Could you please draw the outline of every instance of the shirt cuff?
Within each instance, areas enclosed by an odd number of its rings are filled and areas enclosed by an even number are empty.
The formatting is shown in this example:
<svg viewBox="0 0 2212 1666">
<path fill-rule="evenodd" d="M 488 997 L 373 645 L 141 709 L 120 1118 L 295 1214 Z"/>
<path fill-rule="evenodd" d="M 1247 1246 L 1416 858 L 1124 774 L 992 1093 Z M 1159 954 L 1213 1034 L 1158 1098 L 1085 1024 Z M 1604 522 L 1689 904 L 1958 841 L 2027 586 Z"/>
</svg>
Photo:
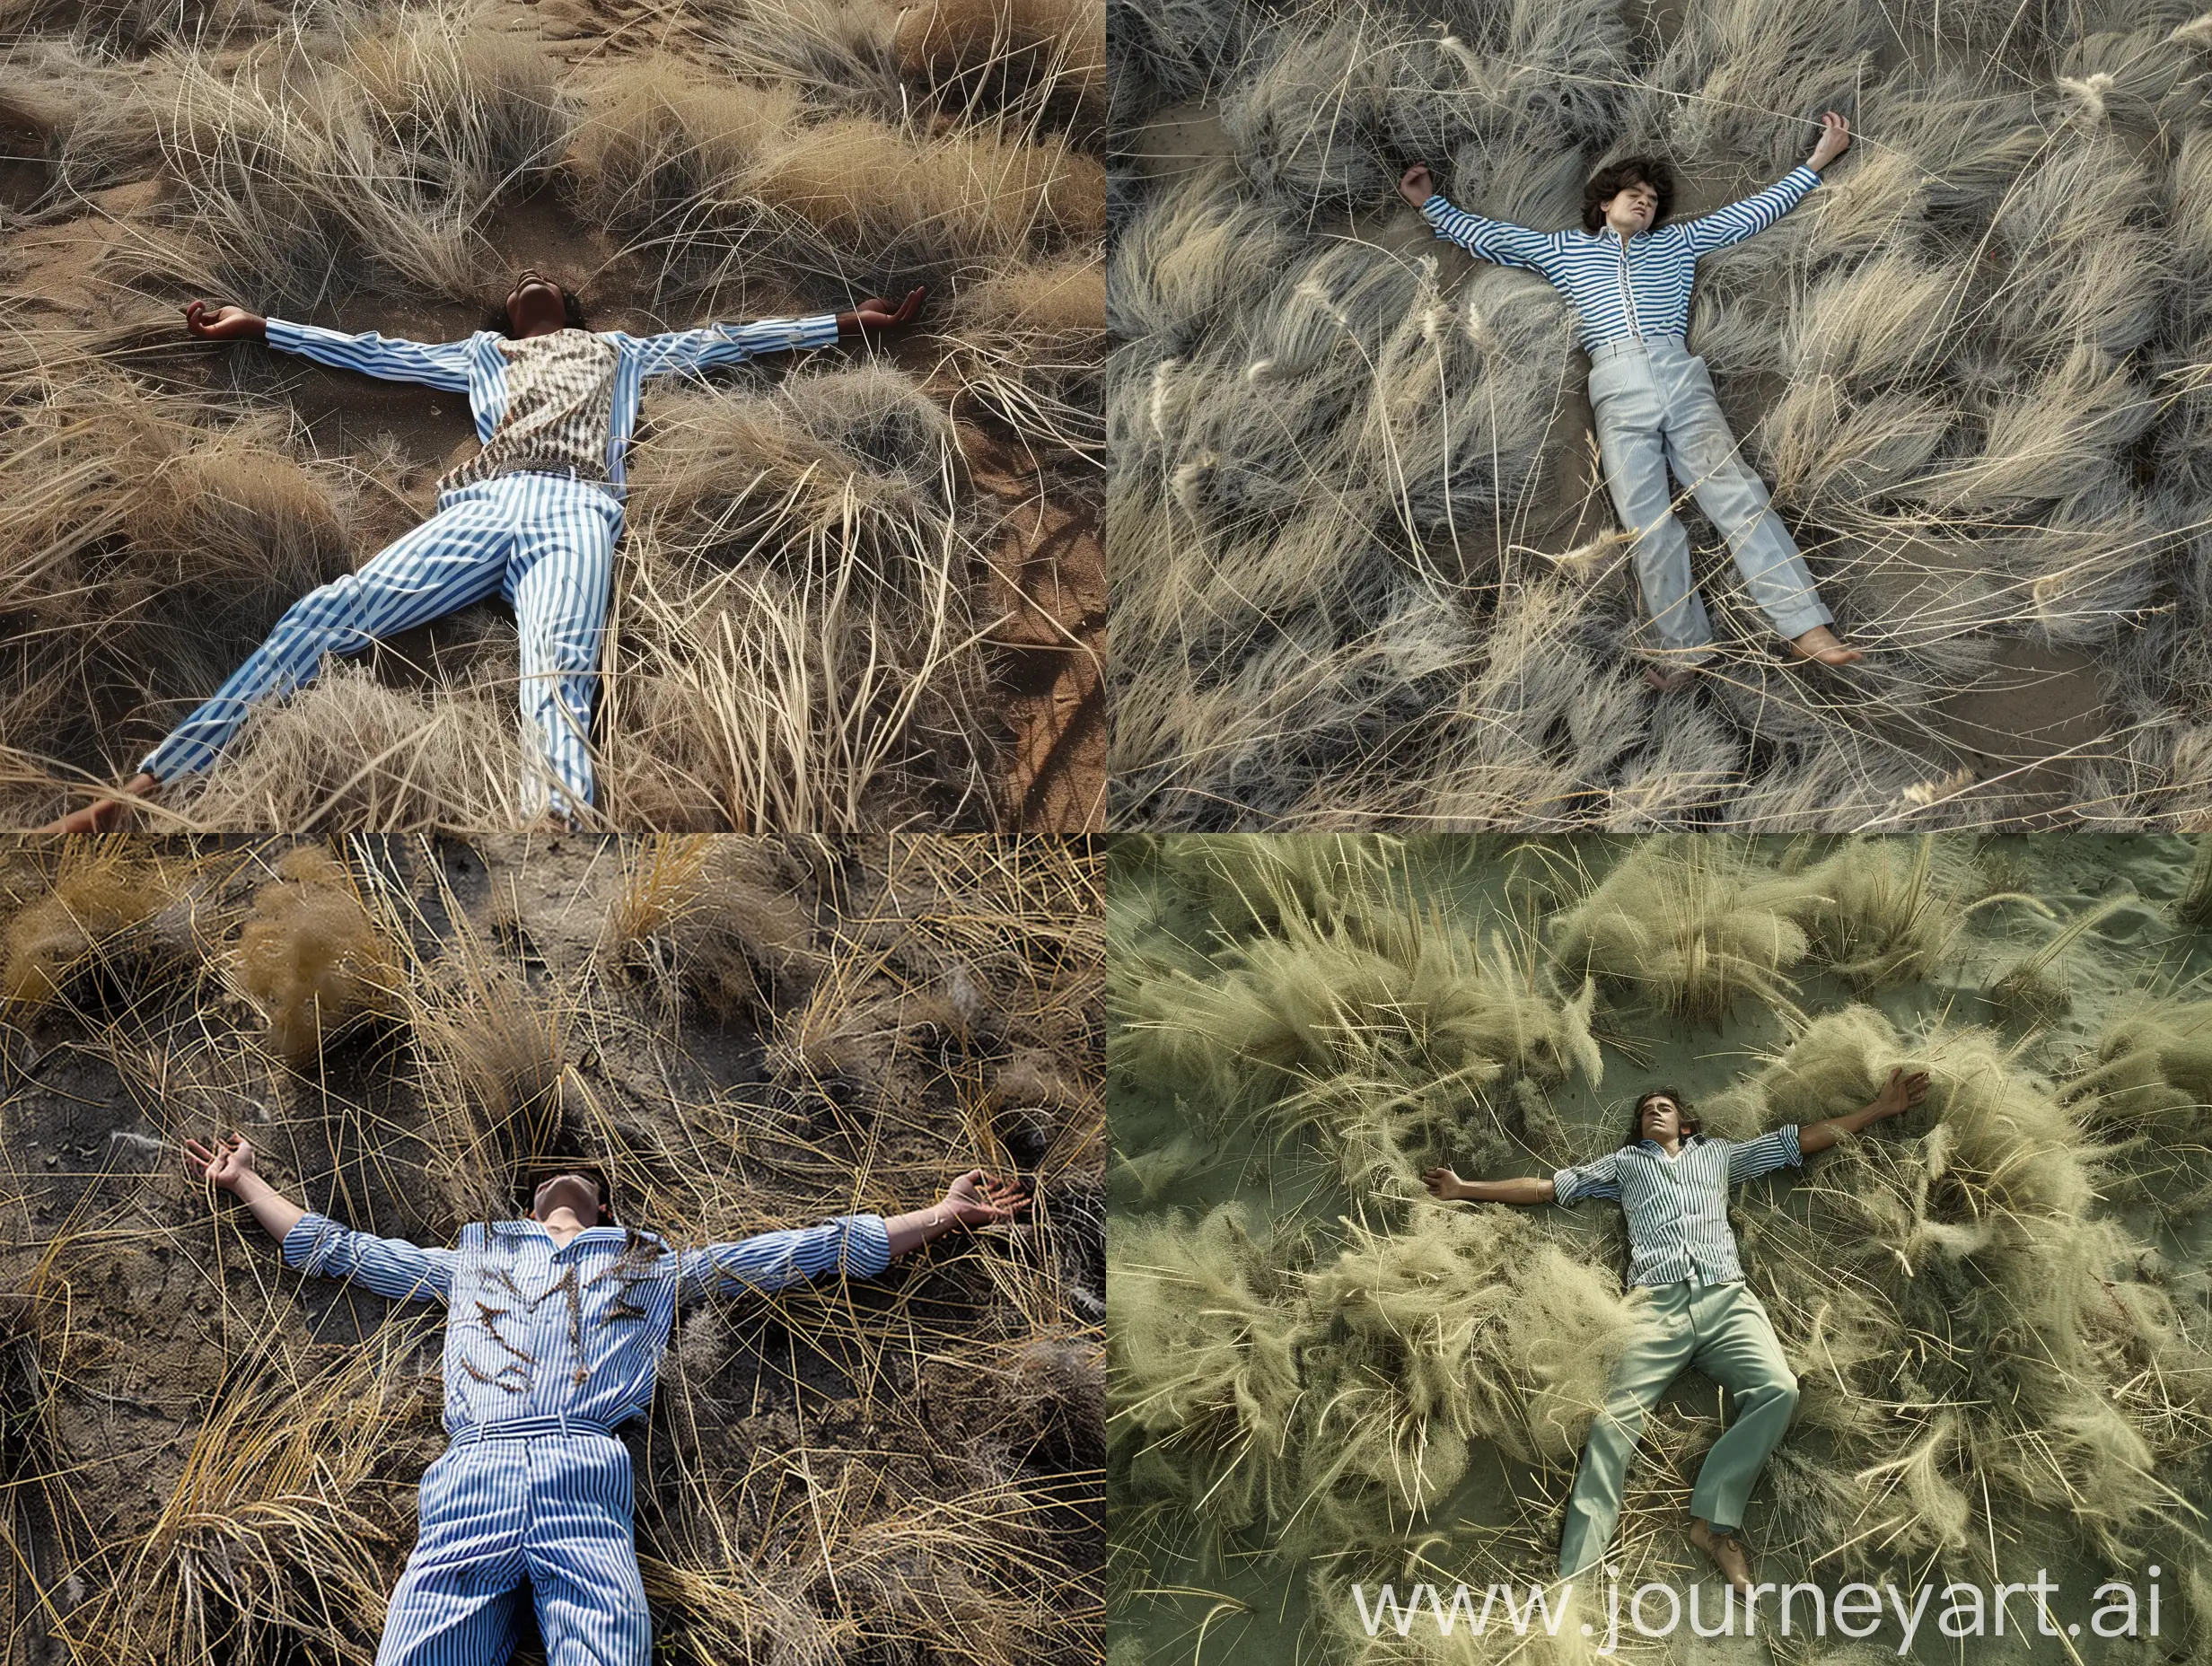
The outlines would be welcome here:
<svg viewBox="0 0 2212 1666">
<path fill-rule="evenodd" d="M 891 1259 L 886 1220 L 878 1214 L 861 1214 L 839 1217 L 846 1229 L 839 1263 L 847 1275 L 872 1277 L 881 1275 L 887 1267 Z"/>
<path fill-rule="evenodd" d="M 297 353 L 302 351 L 306 331 L 303 326 L 276 318 L 265 319 L 265 341 L 268 346 L 280 351 Z"/>
<path fill-rule="evenodd" d="M 1419 212 L 1426 218 L 1433 222 L 1444 211 L 1453 206 L 1441 191 L 1432 191 L 1431 195 L 1419 206 Z"/>
<path fill-rule="evenodd" d="M 1809 164 L 1800 162 L 1785 178 L 1785 181 L 1796 180 L 1809 189 L 1819 185 L 1821 180 L 1820 172 L 1811 168 Z"/>
<path fill-rule="evenodd" d="M 837 313 L 830 312 L 807 316 L 798 319 L 799 333 L 796 347 L 812 348 L 834 345 L 839 338 Z"/>
<path fill-rule="evenodd" d="M 312 1211 L 306 1214 L 287 1231 L 281 1246 L 281 1260 L 285 1267 L 310 1272 L 319 1271 L 322 1259 L 340 1230 L 336 1223 L 324 1214 Z"/>
<path fill-rule="evenodd" d="M 1786 1134 L 1788 1154 L 1785 1161 L 1787 1165 L 1802 1167 L 1804 1157 L 1801 1147 L 1800 1125 L 1784 1125 L 1780 1131 Z"/>
<path fill-rule="evenodd" d="M 1576 1180 L 1575 1171 L 1571 1169 L 1556 1171 L 1552 1178 L 1555 1202 L 1567 1206 Z"/>
</svg>

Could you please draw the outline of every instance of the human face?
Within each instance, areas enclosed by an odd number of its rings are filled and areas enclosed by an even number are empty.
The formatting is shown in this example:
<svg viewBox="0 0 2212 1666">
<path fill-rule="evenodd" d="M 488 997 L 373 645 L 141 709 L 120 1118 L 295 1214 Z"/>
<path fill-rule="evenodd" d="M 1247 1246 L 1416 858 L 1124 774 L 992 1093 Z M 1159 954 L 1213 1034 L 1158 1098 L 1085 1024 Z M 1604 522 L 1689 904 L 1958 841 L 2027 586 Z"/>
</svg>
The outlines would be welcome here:
<svg viewBox="0 0 2212 1666">
<path fill-rule="evenodd" d="M 600 1215 L 600 1197 L 598 1184 L 589 1177 L 566 1172 L 549 1179 L 537 1188 L 533 1197 L 532 1217 L 541 1222 L 548 1221 L 555 1211 L 567 1207 L 582 1225 L 588 1227 L 597 1224 Z"/>
<path fill-rule="evenodd" d="M 1626 188 L 1607 201 L 1604 210 L 1609 226 L 1616 232 L 1631 234 L 1649 229 L 1657 209 L 1657 190 L 1647 182 L 1638 182 Z"/>
<path fill-rule="evenodd" d="M 1679 1141 L 1681 1131 L 1681 1112 L 1674 1100 L 1663 1094 L 1657 1094 L 1646 1102 L 1640 1113 L 1643 1136 L 1664 1145 Z"/>
<path fill-rule="evenodd" d="M 516 336 L 527 336 L 548 333 L 566 327 L 566 296 L 560 286 L 531 267 L 522 268 L 505 299 L 505 311 Z"/>
</svg>

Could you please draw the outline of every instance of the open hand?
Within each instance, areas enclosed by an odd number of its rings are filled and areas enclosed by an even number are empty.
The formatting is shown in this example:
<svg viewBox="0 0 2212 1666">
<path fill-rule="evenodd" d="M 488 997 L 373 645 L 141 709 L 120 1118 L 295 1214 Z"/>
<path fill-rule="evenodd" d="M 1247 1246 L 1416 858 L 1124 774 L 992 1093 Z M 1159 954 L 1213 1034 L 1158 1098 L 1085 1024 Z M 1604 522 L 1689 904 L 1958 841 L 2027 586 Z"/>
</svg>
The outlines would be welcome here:
<svg viewBox="0 0 2212 1666">
<path fill-rule="evenodd" d="M 1461 1199 L 1461 1188 L 1464 1183 L 1451 1167 L 1439 1167 L 1425 1171 L 1422 1178 L 1430 1193 L 1441 1200 L 1450 1201 Z"/>
<path fill-rule="evenodd" d="M 1426 164 L 1417 162 L 1405 170 L 1398 184 L 1399 193 L 1418 208 L 1423 205 L 1435 190 L 1433 176 Z"/>
<path fill-rule="evenodd" d="M 213 309 L 208 303 L 195 300 L 184 309 L 186 328 L 193 336 L 206 339 L 224 340 L 263 338 L 267 320 L 238 306 L 227 303 Z"/>
<path fill-rule="evenodd" d="M 1926 1095 L 1930 1079 L 1927 1072 L 1918 1072 L 1908 1076 L 1900 1066 L 1893 1069 L 1873 1103 L 1879 1118 L 1895 1116 L 1921 1102 Z"/>
<path fill-rule="evenodd" d="M 953 1219 L 967 1227 L 1012 1221 L 1031 1201 L 1016 1182 L 987 1176 L 982 1169 L 974 1169 L 957 1178 L 949 1188 L 943 1201 Z"/>
<path fill-rule="evenodd" d="M 1806 164 L 1818 172 L 1847 149 L 1850 142 L 1850 127 L 1848 119 L 1832 110 L 1824 113 L 1822 119 L 1823 132 Z"/>
<path fill-rule="evenodd" d="M 253 1174 L 254 1148 L 241 1136 L 234 1135 L 206 1146 L 189 1137 L 183 1142 L 186 1171 L 189 1177 L 233 1192 L 244 1179 Z"/>
</svg>

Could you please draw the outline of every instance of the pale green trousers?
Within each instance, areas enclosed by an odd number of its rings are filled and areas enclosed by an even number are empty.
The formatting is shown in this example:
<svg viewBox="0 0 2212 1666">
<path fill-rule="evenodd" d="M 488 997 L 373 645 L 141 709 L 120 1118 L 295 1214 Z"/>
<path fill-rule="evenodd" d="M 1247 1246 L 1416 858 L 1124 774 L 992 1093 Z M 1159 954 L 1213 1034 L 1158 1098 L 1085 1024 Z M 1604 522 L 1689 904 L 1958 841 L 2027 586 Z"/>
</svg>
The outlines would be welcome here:
<svg viewBox="0 0 2212 1666">
<path fill-rule="evenodd" d="M 1740 1526 L 1748 1495 L 1764 1463 L 1791 1421 L 1798 1399 L 1798 1381 L 1785 1358 L 1764 1305 L 1743 1281 L 1706 1286 L 1686 1281 L 1646 1289 L 1645 1298 L 1634 1298 L 1648 1317 L 1648 1328 L 1616 1367 L 1603 1407 L 1593 1423 L 1567 1506 L 1558 1563 L 1561 1577 L 1576 1576 L 1601 1560 L 1617 1526 L 1626 1476 L 1645 1416 L 1681 1371 L 1693 1366 L 1732 1393 L 1736 1414 L 1700 1466 L 1690 1500 L 1690 1513 L 1721 1532 Z"/>
</svg>

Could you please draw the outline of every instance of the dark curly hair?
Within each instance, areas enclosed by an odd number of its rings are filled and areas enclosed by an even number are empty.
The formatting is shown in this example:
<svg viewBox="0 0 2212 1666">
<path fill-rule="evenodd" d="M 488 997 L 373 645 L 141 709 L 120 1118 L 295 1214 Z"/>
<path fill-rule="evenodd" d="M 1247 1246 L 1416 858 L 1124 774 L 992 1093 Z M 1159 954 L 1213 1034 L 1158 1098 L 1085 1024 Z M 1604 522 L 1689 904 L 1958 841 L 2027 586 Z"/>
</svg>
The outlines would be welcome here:
<svg viewBox="0 0 2212 1666">
<path fill-rule="evenodd" d="M 1660 1087 L 1647 1092 L 1637 1100 L 1632 1112 L 1631 1122 L 1624 1145 L 1632 1146 L 1642 1141 L 1642 1114 L 1646 1106 L 1655 1098 L 1666 1098 L 1677 1107 L 1683 1136 L 1701 1131 L 1701 1125 L 1691 1113 L 1689 1100 L 1672 1087 Z"/>
<path fill-rule="evenodd" d="M 1649 185 L 1656 194 L 1656 203 L 1650 229 L 1655 229 L 1667 217 L 1672 203 L 1674 181 L 1671 168 L 1663 159 L 1646 155 L 1631 155 L 1619 160 L 1600 170 L 1584 187 L 1583 224 L 1586 231 L 1597 232 L 1605 223 L 1604 205 L 1622 190 L 1640 183 Z"/>
<path fill-rule="evenodd" d="M 564 302 L 565 325 L 569 328 L 586 329 L 584 305 L 580 294 L 565 285 L 560 285 Z M 514 334 L 504 297 L 487 311 L 480 329 L 513 338 Z"/>
</svg>

